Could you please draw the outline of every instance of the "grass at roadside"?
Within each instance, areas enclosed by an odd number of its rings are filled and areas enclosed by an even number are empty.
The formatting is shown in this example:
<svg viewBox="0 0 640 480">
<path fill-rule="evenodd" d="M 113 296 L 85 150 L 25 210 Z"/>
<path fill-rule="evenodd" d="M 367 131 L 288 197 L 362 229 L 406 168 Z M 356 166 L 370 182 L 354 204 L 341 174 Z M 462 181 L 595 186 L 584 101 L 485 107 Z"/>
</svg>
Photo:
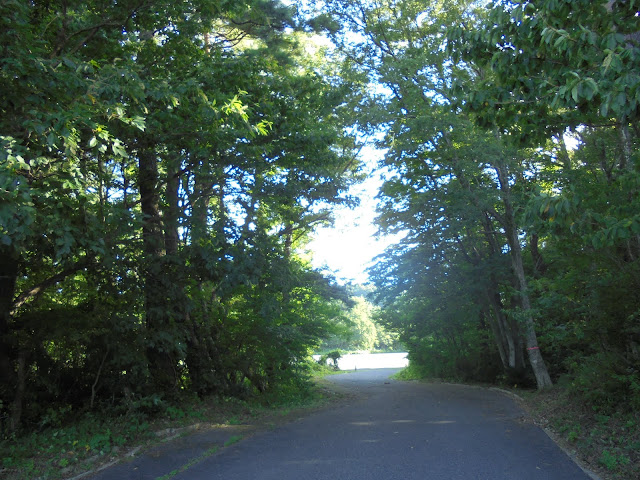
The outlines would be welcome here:
<svg viewBox="0 0 640 480">
<path fill-rule="evenodd" d="M 530 413 L 535 423 L 547 429 L 558 443 L 577 457 L 582 464 L 606 480 L 624 480 L 640 478 L 640 412 L 612 412 L 606 415 L 599 412 L 574 396 L 560 385 L 540 392 L 520 392 L 524 405 Z"/>
<path fill-rule="evenodd" d="M 392 376 L 393 379 L 400 380 L 410 381 L 413 380 L 425 380 L 424 372 L 414 365 L 410 364 L 401 370 L 397 373 Z"/>
<path fill-rule="evenodd" d="M 268 426 L 284 422 L 288 417 L 331 404 L 340 394 L 330 389 L 321 381 L 317 381 L 305 388 L 286 388 L 267 396 L 250 400 L 217 397 L 182 399 L 179 404 L 170 404 L 159 401 L 147 410 L 137 410 L 118 415 L 110 414 L 87 413 L 72 419 L 52 419 L 50 425 L 45 425 L 30 433 L 2 439 L 0 443 L 0 478 L 11 480 L 24 480 L 37 478 L 56 479 L 69 478 L 109 463 L 190 431 L 198 427 L 251 424 Z M 239 441 L 241 437 L 230 437 L 223 447 Z M 314 372 L 314 378 L 320 379 L 325 373 L 321 368 Z"/>
</svg>

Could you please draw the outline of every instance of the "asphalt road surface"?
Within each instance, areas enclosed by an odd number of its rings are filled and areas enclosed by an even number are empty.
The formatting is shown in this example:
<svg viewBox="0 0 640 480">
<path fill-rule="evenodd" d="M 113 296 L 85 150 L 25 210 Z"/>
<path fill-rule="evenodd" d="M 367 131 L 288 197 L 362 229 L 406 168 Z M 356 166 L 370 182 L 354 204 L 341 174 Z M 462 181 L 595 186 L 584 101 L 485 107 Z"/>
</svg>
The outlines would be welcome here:
<svg viewBox="0 0 640 480">
<path fill-rule="evenodd" d="M 172 478 L 188 480 L 330 480 L 413 480 L 589 480 L 588 476 L 536 426 L 524 420 L 525 414 L 510 397 L 498 391 L 477 387 L 392 381 L 387 377 L 398 370 L 362 370 L 357 372 L 329 377 L 330 381 L 356 393 L 352 400 L 266 432 L 262 432 L 224 449 Z"/>
</svg>

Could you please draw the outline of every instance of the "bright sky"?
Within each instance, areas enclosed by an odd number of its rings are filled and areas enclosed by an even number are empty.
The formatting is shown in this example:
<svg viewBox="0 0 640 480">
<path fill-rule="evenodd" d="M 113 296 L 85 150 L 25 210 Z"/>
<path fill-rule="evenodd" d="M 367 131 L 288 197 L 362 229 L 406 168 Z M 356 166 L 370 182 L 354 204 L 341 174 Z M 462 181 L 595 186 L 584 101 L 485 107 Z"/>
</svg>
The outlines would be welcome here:
<svg viewBox="0 0 640 480">
<path fill-rule="evenodd" d="M 318 229 L 309 247 L 313 254 L 313 266 L 317 268 L 328 268 L 340 280 L 362 284 L 368 282 L 368 277 L 365 271 L 373 262 L 374 257 L 382 253 L 385 248 L 396 241 L 395 237 L 385 237 L 373 238 L 377 230 L 373 222 L 376 216 L 376 202 L 375 197 L 382 182 L 380 175 L 375 169 L 375 165 L 382 153 L 366 147 L 361 152 L 361 156 L 371 173 L 363 183 L 352 187 L 350 194 L 360 199 L 360 205 L 354 209 L 342 208 L 335 211 L 335 227 Z"/>
<path fill-rule="evenodd" d="M 334 211 L 335 222 L 332 228 L 319 228 L 308 247 L 312 254 L 312 265 L 316 268 L 330 270 L 339 281 L 366 284 L 369 279 L 365 271 L 372 264 L 375 257 L 383 252 L 385 248 L 399 240 L 400 236 L 374 238 L 377 229 L 374 224 L 377 202 L 375 198 L 382 183 L 381 174 L 376 168 L 378 161 L 383 157 L 383 152 L 366 145 L 360 152 L 361 159 L 370 173 L 364 182 L 351 188 L 348 194 L 360 198 L 360 205 L 353 209 L 341 208 Z M 316 35 L 313 39 L 318 47 L 330 47 L 329 39 Z M 284 4 L 297 4 L 289 0 L 285 0 Z M 307 48 L 313 48 L 313 41 Z"/>
</svg>

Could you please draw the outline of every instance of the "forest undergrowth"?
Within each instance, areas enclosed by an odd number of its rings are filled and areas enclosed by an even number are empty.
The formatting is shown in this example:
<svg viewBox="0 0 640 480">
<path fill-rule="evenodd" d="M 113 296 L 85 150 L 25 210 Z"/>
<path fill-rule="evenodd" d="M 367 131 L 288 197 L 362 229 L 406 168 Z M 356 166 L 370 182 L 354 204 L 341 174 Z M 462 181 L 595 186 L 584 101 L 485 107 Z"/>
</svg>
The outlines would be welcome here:
<svg viewBox="0 0 640 480">
<path fill-rule="evenodd" d="M 550 436 L 568 452 L 579 460 L 582 466 L 596 473 L 605 480 L 621 480 L 640 478 L 640 412 L 627 410 L 623 408 L 607 413 L 600 413 L 598 408 L 571 394 L 567 388 L 560 385 L 548 390 L 536 392 L 520 392 L 524 405 L 535 423 L 545 429 Z"/>
<path fill-rule="evenodd" d="M 280 424 L 293 416 L 329 405 L 344 395 L 328 387 L 320 378 L 335 371 L 327 367 L 321 367 L 314 362 L 312 380 L 300 381 L 271 393 L 244 399 L 214 396 L 199 398 L 195 396 L 178 398 L 168 401 L 154 395 L 143 399 L 127 411 L 105 410 L 74 415 L 70 412 L 50 410 L 49 415 L 38 429 L 24 434 L 7 437 L 0 441 L 0 478 L 8 480 L 67 479 L 114 464 L 144 452 L 155 446 L 193 432 L 211 429 L 225 429 L 236 426 L 246 426 L 248 432 Z M 242 436 L 234 435 L 218 448 L 223 448 L 240 440 Z"/>
</svg>

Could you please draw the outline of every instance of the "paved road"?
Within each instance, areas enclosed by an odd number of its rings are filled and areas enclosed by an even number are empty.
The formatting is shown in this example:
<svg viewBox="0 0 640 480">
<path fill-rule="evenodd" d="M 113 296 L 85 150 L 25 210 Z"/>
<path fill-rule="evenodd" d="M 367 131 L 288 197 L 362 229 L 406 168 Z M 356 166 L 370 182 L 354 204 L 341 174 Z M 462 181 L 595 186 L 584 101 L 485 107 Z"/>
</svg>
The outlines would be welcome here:
<svg viewBox="0 0 640 480">
<path fill-rule="evenodd" d="M 391 381 L 387 377 L 396 370 L 366 370 L 330 377 L 331 381 L 358 394 L 351 401 L 244 440 L 197 464 L 172 478 L 188 480 L 330 480 L 411 480 L 589 480 L 588 476 L 537 427 L 522 421 L 524 415 L 511 398 L 499 392 L 476 387 L 442 384 L 427 384 Z"/>
</svg>

